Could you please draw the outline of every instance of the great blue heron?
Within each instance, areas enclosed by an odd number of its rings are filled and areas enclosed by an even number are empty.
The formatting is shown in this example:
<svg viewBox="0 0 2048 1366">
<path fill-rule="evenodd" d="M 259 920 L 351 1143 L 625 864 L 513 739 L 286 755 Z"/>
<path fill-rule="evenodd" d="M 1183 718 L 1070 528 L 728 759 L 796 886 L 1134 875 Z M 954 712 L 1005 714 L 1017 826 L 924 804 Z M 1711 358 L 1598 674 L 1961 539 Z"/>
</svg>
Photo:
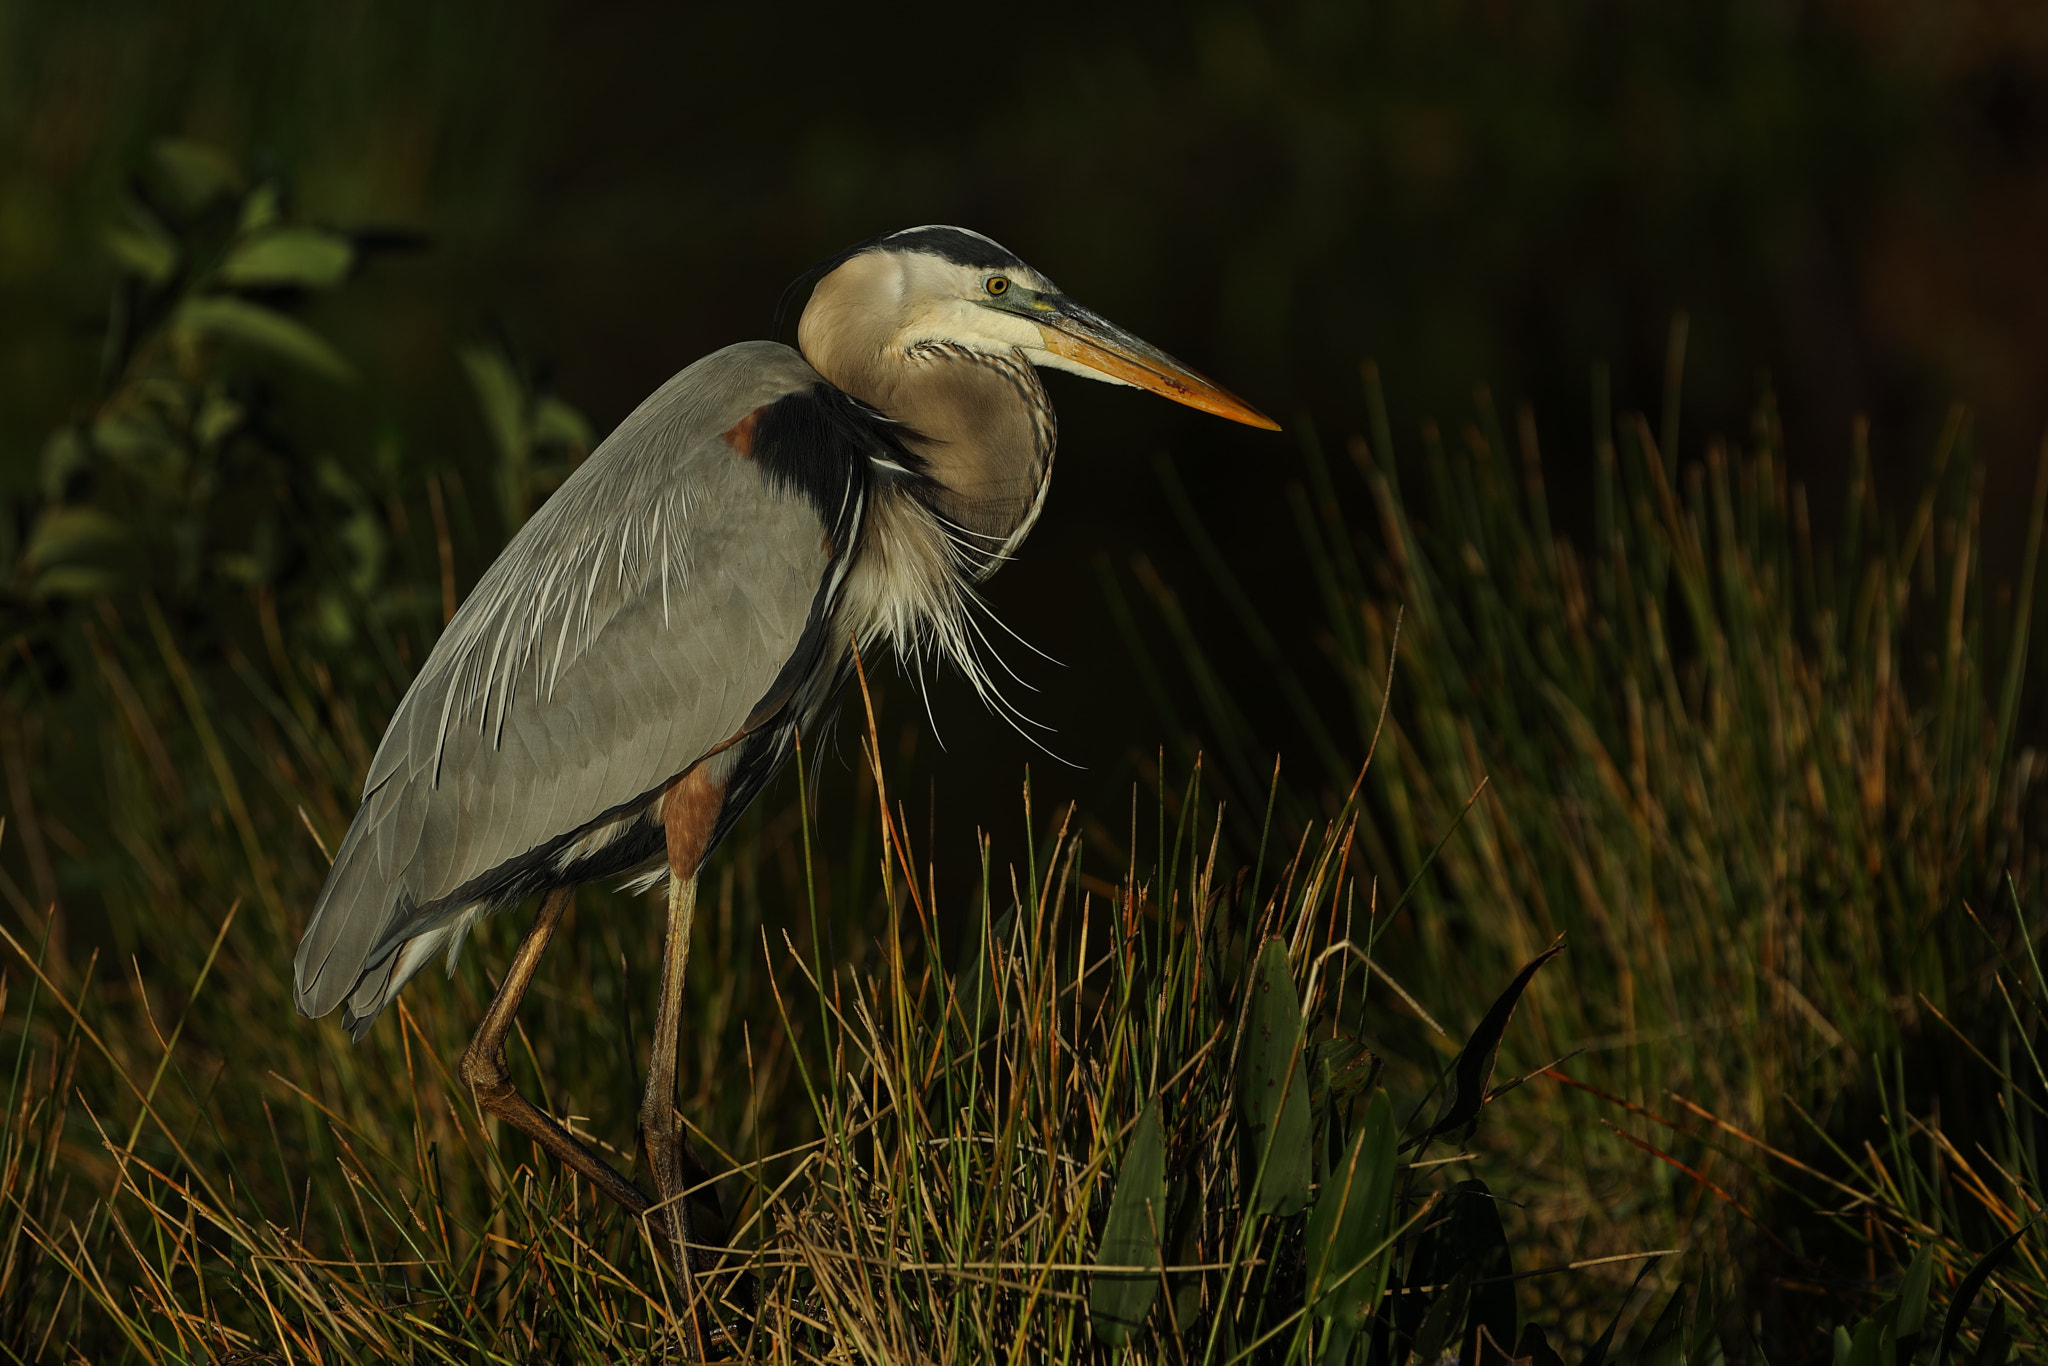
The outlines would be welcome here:
<svg viewBox="0 0 2048 1366">
<path fill-rule="evenodd" d="M 680 1015 L 699 867 L 746 806 L 830 709 L 856 645 L 888 641 L 903 656 L 933 649 L 979 679 L 969 612 L 976 586 L 1018 546 L 1041 512 L 1054 453 L 1055 420 L 1035 365 L 1139 387 L 1256 427 L 1277 425 L 1165 354 L 1078 305 L 992 239 L 957 227 L 925 226 L 871 240 L 827 263 L 800 318 L 797 349 L 766 341 L 731 345 L 682 370 L 640 405 L 518 532 L 451 621 L 391 719 L 295 960 L 297 1006 L 312 1018 L 339 1008 L 358 1040 L 413 975 L 438 955 L 452 967 L 468 930 L 483 915 L 539 892 L 543 902 L 459 1067 L 479 1103 L 640 1216 L 662 1208 L 678 1275 L 689 1276 L 684 1147 L 674 1096 Z M 503 1046 L 523 994 L 577 884 L 599 878 L 646 890 L 668 880 L 666 948 L 640 1125 L 660 1204 L 513 1088 Z"/>
</svg>

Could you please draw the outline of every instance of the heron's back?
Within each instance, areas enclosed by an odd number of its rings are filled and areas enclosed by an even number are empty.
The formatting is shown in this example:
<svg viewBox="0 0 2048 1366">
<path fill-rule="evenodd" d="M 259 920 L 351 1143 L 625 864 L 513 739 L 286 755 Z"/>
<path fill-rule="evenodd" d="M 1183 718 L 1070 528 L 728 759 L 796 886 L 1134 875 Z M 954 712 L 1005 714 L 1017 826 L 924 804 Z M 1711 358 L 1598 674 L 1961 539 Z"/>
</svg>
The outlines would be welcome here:
<svg viewBox="0 0 2048 1366">
<path fill-rule="evenodd" d="M 841 400 L 792 349 L 764 342 L 726 348 L 679 373 L 630 415 L 519 531 L 452 620 L 394 714 L 367 776 L 363 805 L 343 841 L 296 957 L 297 1003 L 311 1017 L 349 1001 L 351 1022 L 360 1029 L 432 952 L 422 935 L 456 939 L 476 912 L 537 887 L 625 871 L 659 852 L 659 830 L 644 815 L 668 781 L 772 716 L 794 660 L 821 647 L 831 598 L 856 540 L 868 480 L 866 440 L 858 431 L 817 434 L 814 408 Z"/>
</svg>

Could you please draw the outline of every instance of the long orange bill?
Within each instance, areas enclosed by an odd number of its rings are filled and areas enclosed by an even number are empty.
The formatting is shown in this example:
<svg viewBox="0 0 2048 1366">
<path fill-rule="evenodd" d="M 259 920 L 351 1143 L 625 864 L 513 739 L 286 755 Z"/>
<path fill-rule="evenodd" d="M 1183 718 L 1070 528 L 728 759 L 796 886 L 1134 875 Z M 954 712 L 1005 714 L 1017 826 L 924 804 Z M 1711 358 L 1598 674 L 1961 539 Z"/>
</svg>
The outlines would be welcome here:
<svg viewBox="0 0 2048 1366">
<path fill-rule="evenodd" d="M 1280 425 L 1245 402 L 1163 352 L 1065 298 L 1056 296 L 1044 300 L 1054 306 L 1031 317 L 1039 325 L 1047 350 L 1114 378 L 1191 407 L 1251 426 L 1278 432 Z"/>
</svg>

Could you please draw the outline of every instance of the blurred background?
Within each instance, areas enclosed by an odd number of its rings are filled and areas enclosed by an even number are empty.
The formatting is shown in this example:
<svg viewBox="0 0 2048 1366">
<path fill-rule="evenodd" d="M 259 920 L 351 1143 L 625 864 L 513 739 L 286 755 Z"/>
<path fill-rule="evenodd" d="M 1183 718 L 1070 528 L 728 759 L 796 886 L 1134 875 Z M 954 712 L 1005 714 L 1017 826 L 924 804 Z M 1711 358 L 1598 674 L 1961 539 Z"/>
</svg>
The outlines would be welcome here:
<svg viewBox="0 0 2048 1366">
<path fill-rule="evenodd" d="M 1741 437 L 1765 383 L 1775 388 L 1793 470 L 1834 507 L 1854 414 L 1870 414 L 1879 494 L 1916 479 L 1950 400 L 1969 403 L 1987 476 L 1988 565 L 2011 561 L 2048 390 L 2048 18 L 2034 5 L 1768 0 L 1723 5 L 1286 3 L 884 7 L 487 4 L 9 3 L 0 25 L 0 480 L 31 485 L 45 439 L 93 396 L 112 270 L 101 241 L 152 138 L 181 134 L 281 177 L 302 220 L 417 234 L 417 250 L 384 256 L 309 317 L 364 372 L 356 385 L 289 394 L 345 467 L 385 458 L 410 481 L 447 469 L 484 488 L 491 441 L 457 357 L 461 346 L 498 337 L 601 435 L 670 373 L 716 346 L 769 333 L 782 289 L 815 259 L 874 233 L 921 222 L 959 222 L 1002 240 L 1082 300 L 1248 396 L 1291 428 L 1286 438 L 1242 430 L 1126 392 L 1054 376 L 1064 441 L 1050 509 L 1022 558 L 989 586 L 997 611 L 1063 669 L 1011 648 L 1057 764 L 942 683 L 932 701 L 952 761 L 930 761 L 961 839 L 994 818 L 975 773 L 1012 775 L 1031 759 L 1043 791 L 1113 808 L 1162 726 L 1105 606 L 1098 563 L 1121 575 L 1140 552 L 1182 593 L 1198 631 L 1214 611 L 1154 472 L 1165 453 L 1283 638 L 1308 642 L 1317 616 L 1282 495 L 1307 432 L 1336 445 L 1366 424 L 1358 363 L 1381 363 L 1402 460 L 1422 419 L 1465 420 L 1476 382 L 1535 411 L 1564 531 L 1580 526 L 1591 451 L 1590 368 L 1610 364 L 1615 404 L 1658 412 L 1674 314 L 1688 313 L 1681 448 L 1692 457 L 1715 431 Z M 459 587 L 466 590 L 506 533 L 487 507 L 456 519 Z M 1262 675 L 1221 660 L 1256 712 Z"/>
<path fill-rule="evenodd" d="M 1488 762 L 1540 813 L 1561 732 L 1514 675 L 1464 668 L 1490 611 L 1525 587 L 1503 553 L 1466 636 L 1426 626 L 1352 457 L 1436 491 L 1436 565 L 1469 564 L 1456 537 L 1520 504 L 1512 477 L 1461 500 L 1457 481 L 1537 432 L 1556 531 L 1594 542 L 1598 439 L 1615 412 L 1641 411 L 1688 465 L 1725 435 L 1808 484 L 1816 535 L 1842 531 L 1858 417 L 1868 417 L 1874 517 L 1839 586 L 1805 566 L 1800 610 L 1851 603 L 1863 554 L 1898 552 L 1916 606 L 1899 671 L 1961 721 L 1925 725 L 1876 685 L 1862 714 L 1825 714 L 1878 668 L 1836 655 L 1812 725 L 1878 767 L 1860 834 L 1826 824 L 1858 804 L 1809 776 L 1811 868 L 1784 856 L 1785 775 L 1753 767 L 1753 882 L 1714 843 L 1691 850 L 1716 892 L 1669 960 L 1686 1030 L 1761 979 L 1737 950 L 1727 979 L 1697 970 L 1728 923 L 1777 916 L 1779 891 L 1817 907 L 1809 964 L 1870 968 L 1820 1004 L 1885 1014 L 1934 915 L 2018 870 L 2013 902 L 2036 902 L 2041 868 L 2022 803 L 2038 774 L 2045 691 L 2013 667 L 1996 720 L 1973 668 L 2026 657 L 2012 609 L 2048 395 L 2048 9 L 2020 3 L 1335 3 L 970 6 L 121 3 L 0 0 L 0 747 L 7 802 L 0 895 L 32 934 L 55 902 L 73 961 L 104 947 L 181 991 L 229 900 L 260 906 L 224 1035 L 286 1011 L 285 963 L 322 870 L 307 839 L 338 836 L 384 720 L 447 614 L 550 485 L 668 375 L 719 345 L 770 334 L 785 287 L 815 261 L 868 236 L 917 223 L 959 223 L 998 238 L 1081 300 L 1274 414 L 1285 435 L 1244 430 L 1134 392 L 1051 375 L 1063 443 L 1045 518 L 987 597 L 1026 642 L 1004 646 L 1043 750 L 985 713 L 957 680 L 878 675 L 892 784 L 935 861 L 942 905 L 965 906 L 981 877 L 975 831 L 991 830 L 996 870 L 1025 852 L 1016 792 L 1028 764 L 1039 820 L 1073 799 L 1116 864 L 1134 784 L 1175 786 L 1200 746 L 1233 756 L 1221 784 L 1242 813 L 1278 753 L 1288 838 L 1343 791 L 1370 738 L 1388 615 L 1415 610 L 1394 686 L 1401 750 L 1441 788 L 1413 810 L 1392 778 L 1369 794 L 1385 844 L 1361 843 L 1359 870 L 1402 887 Z M 1425 890 L 1416 914 L 1443 997 L 1478 1003 L 1568 918 L 1496 912 L 1539 880 L 1559 906 L 1592 901 L 1563 858 Z M 722 865 L 746 913 L 719 931 L 736 960 L 802 905 L 787 778 Z M 872 849 L 850 716 L 820 760 L 829 910 L 870 910 Z M 1610 1084 L 1654 1099 L 1658 1074 L 1638 1055 L 1631 950 L 1567 960 L 1595 1000 L 1621 980 Z M 1865 1061 L 1830 1025 L 1828 1050 L 1782 1049 L 1717 1092 L 1761 1109 L 1824 1052 L 1847 1074 Z M 1696 1199 L 1630 1150 L 1586 1163 L 1598 1201 Z M 1304 545 L 1326 462 L 1370 573 L 1334 588 L 1350 540 Z M 306 1026 L 259 1041 L 374 1080 L 380 1058 Z M 1645 769 L 1640 699 L 1617 684 L 1596 717 L 1609 750 Z M 1504 693 L 1540 744 L 1515 750 L 1513 726 L 1457 730 Z M 1763 677 L 1827 634 L 1788 610 Z M 1631 914 L 1674 864 L 1646 843 L 1643 878 L 1613 896 Z M 1775 545 L 1787 510 L 1746 485 L 1767 526 L 1716 544 Z M 235 253 L 309 226 L 287 268 Z M 1975 813 L 1952 829 L 1917 814 L 1934 789 Z M 1982 986 L 1972 929 L 1940 970 Z M 1623 793 L 1590 847 L 1657 802 Z M 1372 361 L 1391 409 L 1381 436 L 1361 366 Z M 1460 836 L 1445 859 L 1492 859 L 1491 835 Z M 1883 786 L 1927 752 L 1943 780 Z M 1822 1012 L 1772 984 L 1772 1018 Z M 428 985 L 444 1033 L 470 1018 Z M 1497 962 L 1462 966 L 1508 920 Z M 1577 588 L 1536 574 L 1547 611 Z M 1961 457 L 1927 478 L 1945 431 Z M 1719 1076 L 1709 1045 L 1685 1076 Z"/>
</svg>

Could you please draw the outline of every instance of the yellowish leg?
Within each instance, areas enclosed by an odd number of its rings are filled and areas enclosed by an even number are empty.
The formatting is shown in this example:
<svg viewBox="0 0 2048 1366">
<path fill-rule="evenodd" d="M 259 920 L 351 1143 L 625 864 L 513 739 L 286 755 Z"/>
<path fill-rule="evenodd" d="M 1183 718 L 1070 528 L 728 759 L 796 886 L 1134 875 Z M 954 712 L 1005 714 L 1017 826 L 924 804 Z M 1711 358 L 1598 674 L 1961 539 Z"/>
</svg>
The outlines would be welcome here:
<svg viewBox="0 0 2048 1366">
<path fill-rule="evenodd" d="M 704 1352 L 696 1312 L 696 1290 L 688 1242 L 692 1236 L 687 1204 L 683 1129 L 676 1103 L 676 1082 L 682 1007 L 697 892 L 695 873 L 679 877 L 672 866 L 669 880 L 667 929 L 660 994 L 650 1053 L 649 1073 L 641 1111 L 641 1128 L 674 1251 L 673 1263 L 688 1306 L 686 1318 L 694 1340 L 691 1345 L 701 1360 Z"/>
<path fill-rule="evenodd" d="M 633 1213 L 644 1216 L 652 1206 L 643 1193 L 554 1119 L 518 1093 L 512 1082 L 504 1046 L 519 1006 L 541 956 L 574 895 L 571 887 L 548 892 L 479 1028 L 460 1060 L 459 1075 L 485 1112 L 502 1119 Z"/>
</svg>

